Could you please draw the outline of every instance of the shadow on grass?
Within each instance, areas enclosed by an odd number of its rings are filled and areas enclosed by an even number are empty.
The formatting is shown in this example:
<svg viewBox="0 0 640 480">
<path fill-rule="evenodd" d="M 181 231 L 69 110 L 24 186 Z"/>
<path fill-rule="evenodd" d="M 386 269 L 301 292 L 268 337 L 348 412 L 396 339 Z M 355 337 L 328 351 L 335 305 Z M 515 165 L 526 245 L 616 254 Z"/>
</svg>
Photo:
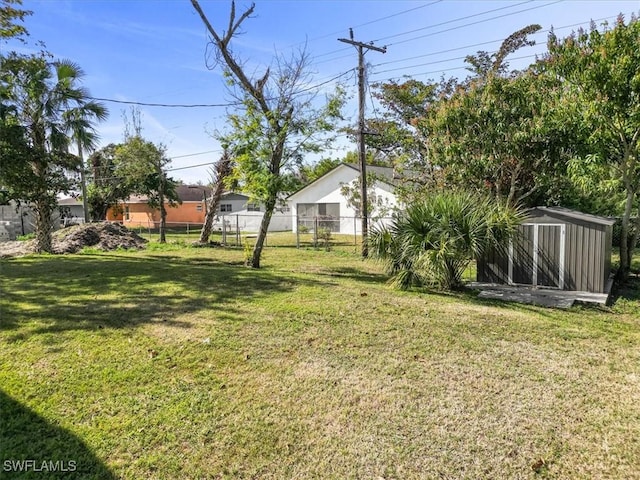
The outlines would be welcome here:
<svg viewBox="0 0 640 480">
<path fill-rule="evenodd" d="M 545 317 L 552 317 L 557 309 L 551 308 L 536 304 L 531 304 L 507 300 L 484 298 L 479 297 L 480 291 L 468 287 L 464 287 L 460 289 L 449 291 L 443 291 L 435 289 L 424 288 L 421 293 L 426 293 L 434 297 L 439 297 L 449 300 L 458 300 L 468 304 L 486 307 L 493 307 L 508 311 L 523 311 L 533 313 Z"/>
<path fill-rule="evenodd" d="M 30 330 L 29 334 L 58 332 L 69 330 L 133 327 L 146 322 L 164 322 L 169 325 L 188 328 L 189 324 L 176 319 L 181 315 L 209 309 L 228 319 L 243 319 L 236 308 L 237 300 L 264 296 L 293 289 L 301 283 L 313 283 L 315 281 L 284 278 L 266 270 L 254 270 L 222 262 L 203 256 L 196 258 L 184 258 L 167 253 L 163 254 L 140 256 L 110 254 L 43 257 L 26 257 L 2 262 L 0 306 L 0 330 L 10 330 L 35 319 L 45 324 L 37 330 Z"/>
<path fill-rule="evenodd" d="M 613 289 L 612 300 L 612 305 L 617 300 L 621 298 L 623 299 L 635 301 L 640 301 L 640 274 L 633 274 L 633 272 L 624 284 L 615 284 Z"/>
<path fill-rule="evenodd" d="M 108 480 L 117 478 L 93 453 L 77 436 L 65 429 L 51 423 L 0 390 L 0 410 L 2 414 L 0 425 L 0 477 L 10 479 L 86 478 Z"/>
<path fill-rule="evenodd" d="M 331 270 L 325 273 L 320 273 L 320 275 L 324 275 L 332 277 L 343 278 L 363 282 L 379 284 L 383 284 L 389 282 L 389 276 L 378 273 L 370 273 L 351 267 L 337 267 L 329 269 Z"/>
</svg>

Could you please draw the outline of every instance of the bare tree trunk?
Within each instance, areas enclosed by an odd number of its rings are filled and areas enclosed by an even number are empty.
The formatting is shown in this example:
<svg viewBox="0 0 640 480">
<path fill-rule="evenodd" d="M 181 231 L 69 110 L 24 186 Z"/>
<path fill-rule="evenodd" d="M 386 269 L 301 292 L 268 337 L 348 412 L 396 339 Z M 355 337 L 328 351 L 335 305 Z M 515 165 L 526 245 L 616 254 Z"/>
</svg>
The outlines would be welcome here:
<svg viewBox="0 0 640 480">
<path fill-rule="evenodd" d="M 622 219 L 619 253 L 620 251 L 620 267 L 616 275 L 618 280 L 622 281 L 626 281 L 628 277 L 630 269 L 632 252 L 634 245 L 632 245 L 629 237 L 630 229 L 629 230 L 631 213 L 633 205 L 634 193 L 630 188 L 627 188 L 627 195 L 624 212 Z"/>
<path fill-rule="evenodd" d="M 222 157 L 218 161 L 215 166 L 216 184 L 215 190 L 214 190 L 207 206 L 207 210 L 204 223 L 201 232 L 199 242 L 200 244 L 204 244 L 208 243 L 211 232 L 213 220 L 217 213 L 218 207 L 220 203 L 221 197 L 224 192 L 225 180 L 232 172 L 232 162 L 231 157 L 225 149 Z"/>
<path fill-rule="evenodd" d="M 52 236 L 51 234 L 53 229 L 52 220 L 52 208 L 50 204 L 46 199 L 35 203 L 34 207 L 36 215 L 36 223 L 35 227 L 36 235 L 36 244 L 35 249 L 36 253 L 52 253 Z"/>
<path fill-rule="evenodd" d="M 271 219 L 277 199 L 273 194 L 266 202 L 264 215 L 260 225 L 260 228 L 253 251 L 249 266 L 253 268 L 260 268 L 261 255 Z"/>
<path fill-rule="evenodd" d="M 164 188 L 165 184 L 164 171 L 163 173 L 160 164 L 159 167 L 159 179 L 158 198 L 160 209 L 160 217 L 161 215 L 159 232 L 160 236 L 160 243 L 166 243 L 166 236 L 165 232 L 166 228 L 166 216 L 167 212 L 164 203 Z"/>
<path fill-rule="evenodd" d="M 250 267 L 254 268 L 260 268 L 260 263 L 261 255 L 271 219 L 277 200 L 279 189 L 274 188 L 273 183 L 269 190 L 269 195 L 265 203 L 265 213 L 261 222 L 260 229 L 252 255 Z M 279 131 L 280 140 L 273 151 L 269 170 L 271 174 L 277 179 L 280 175 L 280 167 L 284 150 L 284 139 Z M 291 117 L 292 112 L 290 109 L 288 118 Z"/>
</svg>

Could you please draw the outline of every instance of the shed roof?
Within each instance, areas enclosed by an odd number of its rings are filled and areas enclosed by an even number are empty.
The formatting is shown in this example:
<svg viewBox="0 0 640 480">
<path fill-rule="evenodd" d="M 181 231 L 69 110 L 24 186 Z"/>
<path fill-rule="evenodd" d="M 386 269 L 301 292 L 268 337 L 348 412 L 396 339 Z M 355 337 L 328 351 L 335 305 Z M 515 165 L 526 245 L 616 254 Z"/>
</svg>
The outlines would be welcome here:
<svg viewBox="0 0 640 480">
<path fill-rule="evenodd" d="M 557 217 L 567 219 L 575 219 L 587 222 L 608 226 L 615 224 L 615 219 L 613 219 L 606 217 L 589 214 L 561 207 L 535 207 L 530 210 L 537 210 L 553 217 Z"/>
</svg>

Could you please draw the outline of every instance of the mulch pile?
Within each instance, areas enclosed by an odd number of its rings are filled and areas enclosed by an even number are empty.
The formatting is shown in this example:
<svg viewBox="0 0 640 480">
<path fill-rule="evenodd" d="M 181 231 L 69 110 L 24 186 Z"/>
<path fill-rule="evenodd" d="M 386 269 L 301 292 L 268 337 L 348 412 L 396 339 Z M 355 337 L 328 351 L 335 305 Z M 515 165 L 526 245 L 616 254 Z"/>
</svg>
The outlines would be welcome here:
<svg viewBox="0 0 640 480">
<path fill-rule="evenodd" d="M 145 247 L 147 240 L 118 223 L 101 222 L 69 227 L 55 232 L 52 237 L 54 253 L 62 254 L 69 253 L 76 253 L 85 247 L 91 247 L 106 251 L 115 250 L 119 248 L 128 249 L 141 249 Z M 17 256 L 34 253 L 35 240 L 11 242 L 0 243 L 0 257 Z"/>
<path fill-rule="evenodd" d="M 148 241 L 120 224 L 116 223 L 103 222 L 101 223 L 93 223 L 70 227 L 59 231 L 55 232 L 53 236 L 53 248 L 55 253 L 75 253 L 86 247 L 92 247 L 106 251 L 115 250 L 119 248 L 128 249 L 142 249 Z"/>
</svg>

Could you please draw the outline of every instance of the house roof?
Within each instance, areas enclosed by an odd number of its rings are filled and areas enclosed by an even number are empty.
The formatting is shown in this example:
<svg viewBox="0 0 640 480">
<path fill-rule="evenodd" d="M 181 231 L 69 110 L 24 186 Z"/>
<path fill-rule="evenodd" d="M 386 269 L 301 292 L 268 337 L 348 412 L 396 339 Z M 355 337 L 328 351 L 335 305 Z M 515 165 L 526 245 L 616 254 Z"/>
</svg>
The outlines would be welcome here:
<svg viewBox="0 0 640 480">
<path fill-rule="evenodd" d="M 388 167 L 372 165 L 367 165 L 366 167 L 367 173 L 373 174 L 381 180 L 388 184 L 392 186 L 396 186 L 399 179 L 395 176 L 395 172 L 392 167 Z M 356 164 L 344 164 L 347 166 L 359 172 L 360 172 L 360 166 Z"/>
<path fill-rule="evenodd" d="M 589 214 L 561 207 L 536 207 L 531 210 L 537 210 L 547 214 L 548 215 L 554 217 L 562 217 L 580 220 L 587 222 L 609 226 L 615 224 L 615 219 L 613 219 L 606 217 Z"/>
<path fill-rule="evenodd" d="M 198 185 L 177 185 L 176 190 L 177 195 L 179 199 L 183 202 L 196 202 L 203 201 L 205 192 L 207 197 L 210 197 L 212 191 L 211 187 Z"/>
<path fill-rule="evenodd" d="M 58 205 L 63 206 L 63 205 L 67 206 L 74 205 L 83 205 L 81 198 L 68 197 L 67 198 L 63 198 L 58 200 Z"/>
<path fill-rule="evenodd" d="M 394 169 L 390 167 L 386 167 L 367 165 L 367 171 L 375 174 L 380 181 L 394 187 L 398 183 L 394 179 Z M 339 168 L 343 166 L 354 170 L 360 172 L 359 166 L 355 164 L 351 164 L 343 162 L 316 179 L 285 198 L 287 199 L 303 191 L 326 177 Z"/>
<path fill-rule="evenodd" d="M 211 196 L 213 191 L 211 187 L 198 185 L 185 185 L 181 184 L 176 187 L 176 193 L 181 202 L 202 202 L 205 197 L 205 192 L 208 200 Z M 142 195 L 131 195 L 125 203 L 147 203 L 149 197 Z M 230 196 L 242 197 L 248 200 L 249 196 L 238 192 L 227 191 L 223 193 L 222 198 Z"/>
</svg>

